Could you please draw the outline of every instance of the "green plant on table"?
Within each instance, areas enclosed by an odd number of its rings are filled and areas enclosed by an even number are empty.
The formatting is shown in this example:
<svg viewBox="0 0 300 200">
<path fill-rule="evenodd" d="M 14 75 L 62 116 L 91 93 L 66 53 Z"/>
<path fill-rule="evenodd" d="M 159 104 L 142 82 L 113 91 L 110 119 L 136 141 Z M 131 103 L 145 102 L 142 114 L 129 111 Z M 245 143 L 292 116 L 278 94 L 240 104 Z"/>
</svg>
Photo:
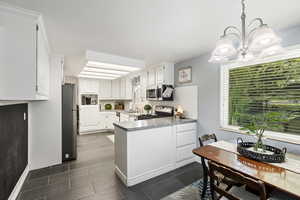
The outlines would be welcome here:
<svg viewBox="0 0 300 200">
<path fill-rule="evenodd" d="M 262 138 L 264 137 L 264 133 L 266 129 L 271 130 L 269 129 L 276 128 L 280 128 L 282 125 L 282 123 L 286 123 L 289 119 L 289 115 L 287 113 L 277 112 L 265 112 L 267 113 L 249 114 L 243 114 L 237 113 L 238 117 L 241 119 L 243 119 L 240 125 L 241 126 L 240 130 L 246 131 L 246 133 L 250 135 L 254 135 L 257 137 L 257 141 L 254 147 L 254 150 L 257 151 L 261 149 L 261 150 L 265 151 L 265 147 L 263 143 Z"/>
</svg>

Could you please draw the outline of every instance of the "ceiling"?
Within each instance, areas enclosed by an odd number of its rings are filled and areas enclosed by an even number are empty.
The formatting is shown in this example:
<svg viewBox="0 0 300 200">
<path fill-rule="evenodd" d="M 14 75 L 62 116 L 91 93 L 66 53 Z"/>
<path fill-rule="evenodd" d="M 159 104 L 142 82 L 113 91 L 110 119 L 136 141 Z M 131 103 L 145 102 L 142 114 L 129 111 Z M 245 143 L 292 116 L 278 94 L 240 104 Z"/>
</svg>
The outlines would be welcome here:
<svg viewBox="0 0 300 200">
<path fill-rule="evenodd" d="M 77 75 L 83 66 L 78 64 L 87 49 L 95 51 L 118 55 L 132 58 L 145 60 L 148 65 L 164 61 L 178 62 L 194 57 L 211 50 L 225 27 L 229 25 L 240 25 L 240 16 L 241 8 L 239 0 L 134 0 L 4 0 L 5 2 L 43 13 L 52 52 L 66 56 L 66 67 L 65 71 L 67 75 Z M 266 23 L 278 30 L 300 24 L 300 0 L 247 0 L 247 8 L 248 20 L 257 17 L 262 17 Z"/>
</svg>

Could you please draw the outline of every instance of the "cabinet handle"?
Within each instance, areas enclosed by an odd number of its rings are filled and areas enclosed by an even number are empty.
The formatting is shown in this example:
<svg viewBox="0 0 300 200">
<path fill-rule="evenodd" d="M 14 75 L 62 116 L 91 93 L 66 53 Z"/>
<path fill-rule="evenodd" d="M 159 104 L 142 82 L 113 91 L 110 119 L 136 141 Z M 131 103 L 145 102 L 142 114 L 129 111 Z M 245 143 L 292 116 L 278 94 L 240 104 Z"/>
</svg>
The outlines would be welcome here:
<svg viewBox="0 0 300 200">
<path fill-rule="evenodd" d="M 36 28 L 36 42 L 35 40 L 36 44 L 36 58 L 35 63 L 36 61 L 35 65 L 36 63 L 36 78 L 35 76 L 36 80 L 36 87 L 35 89 L 37 93 L 39 89 L 38 84 L 38 39 L 39 39 L 38 35 L 39 27 L 37 23 Z"/>
</svg>

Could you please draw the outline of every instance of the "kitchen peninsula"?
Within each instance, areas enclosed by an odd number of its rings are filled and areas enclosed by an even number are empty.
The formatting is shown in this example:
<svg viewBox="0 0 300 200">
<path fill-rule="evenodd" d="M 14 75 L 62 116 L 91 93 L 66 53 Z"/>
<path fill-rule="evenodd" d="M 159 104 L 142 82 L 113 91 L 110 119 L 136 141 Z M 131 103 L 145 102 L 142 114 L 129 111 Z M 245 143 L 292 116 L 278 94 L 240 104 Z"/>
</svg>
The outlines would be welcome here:
<svg viewBox="0 0 300 200">
<path fill-rule="evenodd" d="M 197 125 L 196 120 L 190 119 L 176 119 L 172 117 L 161 118 L 135 121 L 129 121 L 114 123 L 115 131 L 115 170 L 117 174 L 126 186 L 131 186 L 152 178 L 170 171 L 195 161 L 192 151 L 196 146 Z"/>
</svg>

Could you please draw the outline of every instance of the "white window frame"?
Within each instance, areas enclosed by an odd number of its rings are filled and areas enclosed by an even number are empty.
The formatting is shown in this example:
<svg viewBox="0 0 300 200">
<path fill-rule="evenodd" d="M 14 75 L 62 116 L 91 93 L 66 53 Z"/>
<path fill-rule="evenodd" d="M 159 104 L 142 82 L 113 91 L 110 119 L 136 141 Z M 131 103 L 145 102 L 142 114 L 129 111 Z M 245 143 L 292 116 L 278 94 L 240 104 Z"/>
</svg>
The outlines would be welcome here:
<svg viewBox="0 0 300 200">
<path fill-rule="evenodd" d="M 229 108 L 229 70 L 240 67 L 245 67 L 260 64 L 283 60 L 287 59 L 300 57 L 300 45 L 287 48 L 287 51 L 283 54 L 278 55 L 262 59 L 257 59 L 253 61 L 235 62 L 228 63 L 221 66 L 220 75 L 221 75 L 220 80 L 220 117 L 221 129 L 234 132 L 245 134 L 245 131 L 241 131 L 239 126 L 233 126 L 228 124 L 229 118 L 228 120 Z M 278 132 L 269 131 L 265 131 L 264 136 L 269 139 L 281 141 L 296 144 L 300 144 L 300 136 Z"/>
</svg>

